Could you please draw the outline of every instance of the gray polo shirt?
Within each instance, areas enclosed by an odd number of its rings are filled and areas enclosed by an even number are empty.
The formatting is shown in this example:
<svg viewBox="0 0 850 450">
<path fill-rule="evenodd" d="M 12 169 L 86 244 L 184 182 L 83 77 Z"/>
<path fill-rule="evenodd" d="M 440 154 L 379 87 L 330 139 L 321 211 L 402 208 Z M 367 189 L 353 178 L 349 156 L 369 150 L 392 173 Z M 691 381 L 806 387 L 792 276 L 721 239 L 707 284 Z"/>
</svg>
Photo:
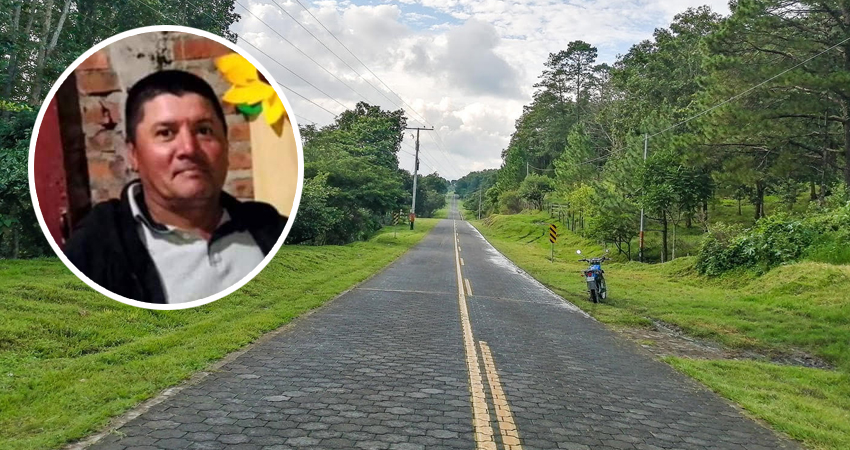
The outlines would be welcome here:
<svg viewBox="0 0 850 450">
<path fill-rule="evenodd" d="M 147 208 L 139 205 L 143 200 L 141 183 L 134 183 L 129 187 L 128 196 L 132 213 L 138 224 L 137 229 L 141 240 L 146 247 L 155 265 L 163 285 L 166 302 L 170 304 L 188 302 L 201 299 L 220 292 L 236 283 L 253 270 L 264 258 L 262 251 L 248 231 L 236 231 L 224 234 L 214 233 L 209 241 L 194 232 L 154 222 L 147 212 Z M 218 228 L 230 220 L 230 215 L 225 208 Z"/>
</svg>

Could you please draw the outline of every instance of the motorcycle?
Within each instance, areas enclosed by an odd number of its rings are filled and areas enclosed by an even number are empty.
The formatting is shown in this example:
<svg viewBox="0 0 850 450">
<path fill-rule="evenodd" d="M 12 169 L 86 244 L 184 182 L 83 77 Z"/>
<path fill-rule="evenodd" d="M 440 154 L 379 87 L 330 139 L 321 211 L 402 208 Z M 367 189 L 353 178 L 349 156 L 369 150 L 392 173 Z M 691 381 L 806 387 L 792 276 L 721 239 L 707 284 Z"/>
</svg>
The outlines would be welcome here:
<svg viewBox="0 0 850 450">
<path fill-rule="evenodd" d="M 607 298 L 607 286 L 603 275 L 604 271 L 600 265 L 611 258 L 604 256 L 593 258 L 584 258 L 577 260 L 587 262 L 591 265 L 588 269 L 582 271 L 582 276 L 584 276 L 588 286 L 588 290 L 591 302 L 596 303 Z M 581 250 L 577 250 L 577 254 L 582 255 Z M 606 249 L 605 251 L 606 255 L 610 251 Z"/>
</svg>

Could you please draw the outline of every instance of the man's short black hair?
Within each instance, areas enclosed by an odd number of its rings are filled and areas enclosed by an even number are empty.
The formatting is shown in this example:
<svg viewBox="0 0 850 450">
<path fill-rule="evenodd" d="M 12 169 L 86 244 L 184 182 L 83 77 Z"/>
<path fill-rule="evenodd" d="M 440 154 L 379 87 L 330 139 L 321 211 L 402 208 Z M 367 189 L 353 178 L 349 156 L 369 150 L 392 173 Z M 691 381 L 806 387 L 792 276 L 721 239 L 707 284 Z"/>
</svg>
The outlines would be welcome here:
<svg viewBox="0 0 850 450">
<path fill-rule="evenodd" d="M 213 107 L 224 128 L 225 136 L 227 135 L 227 125 L 222 107 L 215 93 L 209 84 L 201 78 L 188 72 L 176 70 L 166 70 L 152 73 L 135 83 L 129 90 L 126 102 L 125 110 L 126 140 L 134 144 L 136 135 L 136 127 L 143 119 L 143 107 L 146 102 L 162 94 L 171 94 L 177 96 L 181 96 L 188 93 L 195 93 L 209 100 Z"/>
</svg>

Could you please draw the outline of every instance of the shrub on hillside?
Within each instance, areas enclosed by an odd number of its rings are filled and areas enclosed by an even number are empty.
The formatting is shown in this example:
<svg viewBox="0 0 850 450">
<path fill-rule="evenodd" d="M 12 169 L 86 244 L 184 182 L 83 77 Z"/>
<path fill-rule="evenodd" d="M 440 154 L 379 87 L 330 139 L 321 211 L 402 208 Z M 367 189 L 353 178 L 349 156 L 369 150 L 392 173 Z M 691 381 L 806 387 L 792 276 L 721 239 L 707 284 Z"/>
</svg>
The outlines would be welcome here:
<svg viewBox="0 0 850 450">
<path fill-rule="evenodd" d="M 740 248 L 737 242 L 742 235 L 743 229 L 739 224 L 731 224 L 718 223 L 710 229 L 703 239 L 701 245 L 697 258 L 696 267 L 699 272 L 707 275 L 714 276 L 719 275 L 734 268 L 739 264 L 741 257 L 739 250 Z"/>
<path fill-rule="evenodd" d="M 522 206 L 520 197 L 516 191 L 506 191 L 501 193 L 499 197 L 499 201 L 500 211 L 503 214 L 516 214 L 522 211 Z"/>
<path fill-rule="evenodd" d="M 814 261 L 836 264 L 850 264 L 850 201 L 842 207 L 836 209 L 830 213 L 816 216 L 811 219 L 814 224 L 823 231 L 816 239 L 813 245 L 807 250 L 805 258 Z"/>
<path fill-rule="evenodd" d="M 850 203 L 842 207 L 803 219 L 793 218 L 783 214 L 778 214 L 760 219 L 752 228 L 740 232 L 729 226 L 716 226 L 706 236 L 701 245 L 696 265 L 697 270 L 701 273 L 712 276 L 740 267 L 754 269 L 762 273 L 781 264 L 806 258 L 825 262 L 838 263 L 850 262 L 850 253 L 847 249 L 850 244 Z"/>
</svg>

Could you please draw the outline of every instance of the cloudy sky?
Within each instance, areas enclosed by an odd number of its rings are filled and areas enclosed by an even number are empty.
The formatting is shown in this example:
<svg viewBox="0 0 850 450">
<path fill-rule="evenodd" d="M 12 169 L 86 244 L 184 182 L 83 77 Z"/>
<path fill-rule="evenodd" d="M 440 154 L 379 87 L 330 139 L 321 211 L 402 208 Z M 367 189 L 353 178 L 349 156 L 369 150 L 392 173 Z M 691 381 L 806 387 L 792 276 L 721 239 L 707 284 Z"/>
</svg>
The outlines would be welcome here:
<svg viewBox="0 0 850 450">
<path fill-rule="evenodd" d="M 717 12 L 728 14 L 727 0 L 508 0 L 404 0 L 391 2 L 378 0 L 236 0 L 241 19 L 232 29 L 240 35 L 240 45 L 257 57 L 282 85 L 298 122 L 332 123 L 334 116 L 362 100 L 389 109 L 406 109 L 409 126 L 433 126 L 436 130 L 421 132 L 421 169 L 425 174 L 436 171 L 448 179 L 456 179 L 473 170 L 499 167 L 501 150 L 506 147 L 523 106 L 530 102 L 536 80 L 549 53 L 565 49 L 571 40 L 585 40 L 599 49 L 599 62 L 612 62 L 637 42 L 651 37 L 654 28 L 667 27 L 675 15 L 689 7 L 707 4 Z M 402 167 L 412 171 L 414 141 L 408 132 L 399 157 Z"/>
</svg>

